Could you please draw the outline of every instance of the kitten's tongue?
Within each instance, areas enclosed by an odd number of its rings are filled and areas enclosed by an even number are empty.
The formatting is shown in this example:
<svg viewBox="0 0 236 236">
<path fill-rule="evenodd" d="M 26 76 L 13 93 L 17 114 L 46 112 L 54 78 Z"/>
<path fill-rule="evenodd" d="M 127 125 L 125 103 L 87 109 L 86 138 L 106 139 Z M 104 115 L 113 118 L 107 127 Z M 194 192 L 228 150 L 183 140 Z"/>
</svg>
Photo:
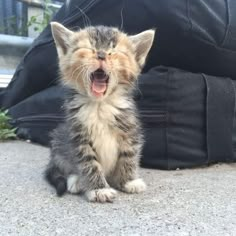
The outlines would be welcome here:
<svg viewBox="0 0 236 236">
<path fill-rule="evenodd" d="M 91 88 L 92 92 L 95 96 L 100 97 L 105 93 L 107 88 L 107 84 L 108 78 L 106 74 L 103 70 L 99 69 L 92 73 L 91 78 L 92 83 Z"/>
<path fill-rule="evenodd" d="M 92 83 L 92 90 L 95 94 L 96 95 L 100 96 L 103 95 L 107 88 L 107 84 L 105 79 L 104 81 L 94 79 L 94 81 Z"/>
</svg>

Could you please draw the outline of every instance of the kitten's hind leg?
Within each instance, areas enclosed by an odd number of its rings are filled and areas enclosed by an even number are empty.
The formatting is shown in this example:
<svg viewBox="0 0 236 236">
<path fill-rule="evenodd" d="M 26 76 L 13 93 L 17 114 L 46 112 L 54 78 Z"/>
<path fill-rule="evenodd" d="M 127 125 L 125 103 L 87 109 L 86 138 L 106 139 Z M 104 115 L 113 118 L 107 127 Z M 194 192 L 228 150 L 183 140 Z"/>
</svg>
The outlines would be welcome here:
<svg viewBox="0 0 236 236">
<path fill-rule="evenodd" d="M 61 196 L 66 192 L 67 188 L 67 184 L 65 176 L 62 174 L 58 167 L 57 167 L 51 163 L 50 163 L 47 168 L 45 172 L 45 178 L 49 183 L 51 185 L 55 187 L 56 191 L 58 196 Z"/>
<path fill-rule="evenodd" d="M 76 194 L 80 192 L 79 183 L 79 176 L 77 175 L 69 175 L 67 179 L 67 191 L 73 194 Z"/>
</svg>

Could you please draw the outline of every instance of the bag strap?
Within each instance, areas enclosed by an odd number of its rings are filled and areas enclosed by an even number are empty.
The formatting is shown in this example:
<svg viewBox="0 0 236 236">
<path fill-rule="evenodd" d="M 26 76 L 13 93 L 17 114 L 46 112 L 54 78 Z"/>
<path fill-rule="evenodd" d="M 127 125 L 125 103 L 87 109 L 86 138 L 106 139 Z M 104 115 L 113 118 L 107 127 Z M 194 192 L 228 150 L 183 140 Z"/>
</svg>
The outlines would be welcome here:
<svg viewBox="0 0 236 236">
<path fill-rule="evenodd" d="M 205 78 L 207 90 L 206 119 L 206 129 L 208 160 L 209 163 L 213 162 L 224 161 L 233 161 L 233 143 L 232 138 L 235 107 L 235 91 L 232 79 L 226 78 L 220 78 L 208 76 L 202 76 Z"/>
</svg>

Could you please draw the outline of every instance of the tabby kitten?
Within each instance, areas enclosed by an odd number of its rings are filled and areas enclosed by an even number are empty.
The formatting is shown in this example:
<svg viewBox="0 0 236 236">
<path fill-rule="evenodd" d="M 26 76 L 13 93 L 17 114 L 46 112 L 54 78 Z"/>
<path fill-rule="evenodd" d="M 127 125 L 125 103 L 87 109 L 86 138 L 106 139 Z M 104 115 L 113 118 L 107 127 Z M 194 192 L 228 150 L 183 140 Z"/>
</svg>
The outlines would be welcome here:
<svg viewBox="0 0 236 236">
<path fill-rule="evenodd" d="M 135 104 L 132 97 L 132 93 L 135 88 L 137 78 L 144 64 L 147 55 L 152 45 L 154 34 L 154 30 L 148 30 L 133 36 L 129 36 L 115 28 L 102 26 L 94 27 L 88 27 L 77 32 L 73 32 L 58 23 L 52 22 L 51 26 L 59 58 L 59 65 L 63 84 L 70 90 L 65 104 L 67 117 L 65 122 L 52 132 L 51 151 L 51 159 L 45 174 L 49 183 L 55 187 L 59 197 L 67 191 L 73 193 L 83 192 L 89 201 L 104 202 L 112 202 L 117 193 L 114 188 L 129 193 L 138 193 L 144 191 L 146 186 L 142 179 L 138 177 L 138 165 L 143 142 L 140 125 L 137 115 Z"/>
</svg>

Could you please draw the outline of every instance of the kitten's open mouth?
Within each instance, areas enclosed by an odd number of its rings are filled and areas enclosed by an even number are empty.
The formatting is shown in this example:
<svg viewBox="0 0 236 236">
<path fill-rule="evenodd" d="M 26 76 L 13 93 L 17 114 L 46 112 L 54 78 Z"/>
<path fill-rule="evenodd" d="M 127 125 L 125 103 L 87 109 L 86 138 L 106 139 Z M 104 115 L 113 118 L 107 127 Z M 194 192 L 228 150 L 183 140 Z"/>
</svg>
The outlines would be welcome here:
<svg viewBox="0 0 236 236">
<path fill-rule="evenodd" d="M 94 96 L 95 95 L 96 97 L 100 97 L 105 94 L 108 85 L 109 77 L 103 69 L 98 69 L 91 73 L 90 77 L 91 83 L 91 90 Z"/>
</svg>

